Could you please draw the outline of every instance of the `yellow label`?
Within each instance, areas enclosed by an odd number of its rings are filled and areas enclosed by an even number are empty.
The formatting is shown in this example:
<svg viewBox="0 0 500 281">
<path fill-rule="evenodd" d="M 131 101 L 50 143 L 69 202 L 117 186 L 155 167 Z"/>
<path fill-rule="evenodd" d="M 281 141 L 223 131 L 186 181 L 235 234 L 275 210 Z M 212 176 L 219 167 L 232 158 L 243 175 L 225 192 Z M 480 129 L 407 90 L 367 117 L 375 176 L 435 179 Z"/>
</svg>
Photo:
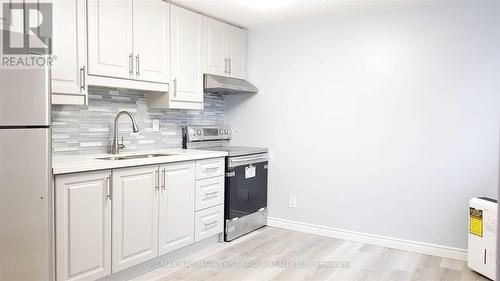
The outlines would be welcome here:
<svg viewBox="0 0 500 281">
<path fill-rule="evenodd" d="M 475 235 L 482 237 L 483 235 L 483 211 L 481 210 L 477 210 L 471 207 L 469 209 L 470 214 L 469 227 L 469 233 Z"/>
</svg>

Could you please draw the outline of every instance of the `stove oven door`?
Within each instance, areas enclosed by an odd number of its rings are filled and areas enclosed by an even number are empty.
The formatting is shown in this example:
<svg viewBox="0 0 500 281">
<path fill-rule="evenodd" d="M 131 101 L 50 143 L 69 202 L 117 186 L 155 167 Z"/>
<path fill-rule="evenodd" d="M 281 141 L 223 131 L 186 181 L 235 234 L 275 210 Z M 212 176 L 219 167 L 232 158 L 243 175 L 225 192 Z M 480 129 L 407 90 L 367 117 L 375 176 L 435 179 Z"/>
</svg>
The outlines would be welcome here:
<svg viewBox="0 0 500 281">
<path fill-rule="evenodd" d="M 225 184 L 225 219 L 229 219 L 239 218 L 256 212 L 263 208 L 267 207 L 267 191 L 268 169 L 268 159 L 267 154 L 256 154 L 236 157 L 228 157 Z"/>
</svg>

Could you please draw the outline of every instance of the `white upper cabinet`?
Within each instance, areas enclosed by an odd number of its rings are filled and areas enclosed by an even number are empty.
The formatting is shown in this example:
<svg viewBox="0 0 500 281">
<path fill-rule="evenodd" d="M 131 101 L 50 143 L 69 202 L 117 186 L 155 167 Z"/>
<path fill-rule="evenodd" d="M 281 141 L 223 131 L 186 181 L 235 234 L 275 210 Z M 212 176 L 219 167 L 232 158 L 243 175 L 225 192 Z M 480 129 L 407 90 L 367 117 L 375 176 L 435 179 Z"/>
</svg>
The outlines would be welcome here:
<svg viewBox="0 0 500 281">
<path fill-rule="evenodd" d="M 211 74 L 236 78 L 245 79 L 246 77 L 246 65 L 247 43 L 247 31 L 204 16 L 204 72 Z"/>
<path fill-rule="evenodd" d="M 113 202 L 112 211 L 112 271 L 113 273 L 148 260 L 157 257 L 158 241 L 158 195 L 159 191 L 158 172 L 158 166 L 148 166 L 144 167 L 136 167 L 113 170 L 112 181 L 112 198 Z"/>
<path fill-rule="evenodd" d="M 140 0 L 88 0 L 88 64 L 89 83 L 94 85 L 129 88 L 152 91 L 160 91 L 167 92 L 170 75 L 169 49 L 170 45 L 169 31 L 170 25 L 170 4 L 160 0 L 150 0 L 146 1 Z"/>
<path fill-rule="evenodd" d="M 236 27 L 230 26 L 228 29 L 228 36 L 227 40 L 228 44 L 228 66 L 229 76 L 235 78 L 246 79 L 247 41 L 247 31 Z"/>
<path fill-rule="evenodd" d="M 159 203 L 159 256 L 168 253 L 194 243 L 194 219 L 195 185 L 195 162 L 183 162 L 179 163 L 173 163 L 160 166 L 161 182 L 161 187 Z"/>
<path fill-rule="evenodd" d="M 55 183 L 56 205 L 56 258 L 57 266 L 56 279 L 60 281 L 65 280 L 96 280 L 111 274 L 111 214 L 110 171 L 93 172 L 56 176 Z"/>
<path fill-rule="evenodd" d="M 139 80 L 156 82 L 161 83 L 168 83 L 170 76 L 170 29 L 170 5 L 162 1 L 148 1 L 133 1 L 133 46 L 135 65 L 135 78 Z"/>
<path fill-rule="evenodd" d="M 227 25 L 219 21 L 206 17 L 204 17 L 204 49 L 205 53 L 204 58 L 205 72 L 211 74 L 223 76 L 227 74 L 228 60 L 226 44 L 226 35 Z"/>
<path fill-rule="evenodd" d="M 53 0 L 53 30 L 52 53 L 56 58 L 53 62 L 51 71 L 52 83 L 52 104 L 67 104 L 82 105 L 86 104 L 87 96 L 86 73 L 87 69 L 86 46 L 86 0 Z"/>
<path fill-rule="evenodd" d="M 132 31 L 132 0 L 126 0 L 116 1 L 110 0 L 88 0 L 88 71 L 89 75 L 96 75 L 120 78 L 133 78 L 134 74 L 133 69 L 133 52 L 132 48 L 133 44 Z"/>
<path fill-rule="evenodd" d="M 171 6 L 171 78 L 170 97 L 171 101 L 170 108 L 194 108 L 203 109 L 203 77 L 202 60 L 203 54 L 202 50 L 203 46 L 203 16 L 194 12 L 175 6 Z"/>
</svg>

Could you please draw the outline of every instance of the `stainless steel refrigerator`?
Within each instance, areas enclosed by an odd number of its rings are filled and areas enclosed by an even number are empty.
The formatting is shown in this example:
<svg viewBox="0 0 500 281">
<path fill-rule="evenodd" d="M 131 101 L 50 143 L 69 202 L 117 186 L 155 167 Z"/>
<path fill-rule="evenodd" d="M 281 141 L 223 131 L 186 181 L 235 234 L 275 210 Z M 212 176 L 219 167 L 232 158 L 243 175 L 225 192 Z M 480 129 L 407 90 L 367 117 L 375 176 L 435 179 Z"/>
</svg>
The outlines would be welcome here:
<svg viewBox="0 0 500 281">
<path fill-rule="evenodd" d="M 53 202 L 51 160 L 51 145 L 50 116 L 51 112 L 50 97 L 50 69 L 9 69 L 1 68 L 0 73 L 0 280 L 53 280 Z"/>
</svg>

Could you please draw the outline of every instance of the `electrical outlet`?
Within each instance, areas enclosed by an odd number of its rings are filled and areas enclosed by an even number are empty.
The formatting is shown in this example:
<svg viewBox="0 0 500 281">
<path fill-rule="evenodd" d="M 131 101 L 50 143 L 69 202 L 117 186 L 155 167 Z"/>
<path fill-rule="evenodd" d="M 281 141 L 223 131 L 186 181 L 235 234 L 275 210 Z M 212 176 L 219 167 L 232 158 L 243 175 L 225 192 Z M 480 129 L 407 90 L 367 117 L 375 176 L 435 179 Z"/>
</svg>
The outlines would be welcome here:
<svg viewBox="0 0 500 281">
<path fill-rule="evenodd" d="M 160 120 L 158 119 L 153 119 L 152 122 L 152 130 L 153 132 L 157 132 L 161 129 L 159 128 L 160 126 Z"/>
<path fill-rule="evenodd" d="M 297 200 L 295 196 L 290 196 L 289 199 L 289 208 L 294 208 L 294 210 L 297 206 Z"/>
</svg>

